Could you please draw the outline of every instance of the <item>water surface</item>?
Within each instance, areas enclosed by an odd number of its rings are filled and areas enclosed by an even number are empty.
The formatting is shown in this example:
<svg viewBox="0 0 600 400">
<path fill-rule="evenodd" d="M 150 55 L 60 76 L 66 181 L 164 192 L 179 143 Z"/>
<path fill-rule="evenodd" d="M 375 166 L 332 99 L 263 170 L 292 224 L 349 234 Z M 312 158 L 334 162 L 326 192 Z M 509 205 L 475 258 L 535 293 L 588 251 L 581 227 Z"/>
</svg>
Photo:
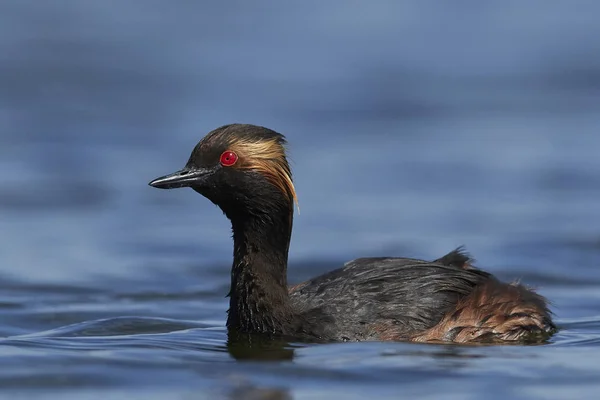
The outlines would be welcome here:
<svg viewBox="0 0 600 400">
<path fill-rule="evenodd" d="M 468 2 L 304 2 L 293 5 L 281 2 L 220 3 L 140 1 L 58 1 L 8 0 L 0 3 L 0 211 L 1 215 L 0 246 L 0 397 L 81 399 L 226 398 L 240 399 L 377 398 L 594 398 L 600 388 L 600 156 L 600 53 L 597 3 L 508 2 L 497 6 Z M 182 167 L 193 145 L 209 130 L 231 121 L 261 124 L 287 134 L 302 214 L 296 216 L 289 271 L 291 284 L 318 275 L 358 256 L 385 255 L 436 258 L 463 243 L 484 268 L 507 280 L 520 279 L 551 299 L 561 331 L 547 345 L 478 347 L 388 343 L 351 343 L 309 346 L 292 343 L 229 344 L 224 326 L 231 254 L 230 228 L 218 209 L 190 190 L 160 191 L 146 186 L 149 180 Z"/>
</svg>

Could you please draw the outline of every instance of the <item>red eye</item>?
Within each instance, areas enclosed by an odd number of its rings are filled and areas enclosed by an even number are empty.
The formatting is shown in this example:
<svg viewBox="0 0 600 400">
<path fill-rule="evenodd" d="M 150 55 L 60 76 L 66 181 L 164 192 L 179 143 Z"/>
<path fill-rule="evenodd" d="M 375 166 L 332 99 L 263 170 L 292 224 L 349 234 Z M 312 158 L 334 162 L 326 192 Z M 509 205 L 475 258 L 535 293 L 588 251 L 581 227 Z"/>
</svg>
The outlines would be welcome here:
<svg viewBox="0 0 600 400">
<path fill-rule="evenodd" d="M 231 151 L 226 151 L 221 155 L 220 159 L 220 163 L 224 166 L 228 167 L 233 165 L 237 162 L 238 158 L 237 154 L 235 152 Z"/>
</svg>

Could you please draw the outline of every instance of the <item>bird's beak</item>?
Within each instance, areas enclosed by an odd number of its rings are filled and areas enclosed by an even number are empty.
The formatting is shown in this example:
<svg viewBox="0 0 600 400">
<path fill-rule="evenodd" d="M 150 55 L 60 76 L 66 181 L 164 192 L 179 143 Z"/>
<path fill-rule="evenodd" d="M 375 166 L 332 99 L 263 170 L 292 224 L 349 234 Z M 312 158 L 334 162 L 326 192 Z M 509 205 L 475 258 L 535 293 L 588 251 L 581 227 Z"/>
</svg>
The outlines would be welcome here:
<svg viewBox="0 0 600 400">
<path fill-rule="evenodd" d="M 200 168 L 190 168 L 186 167 L 186 168 L 171 174 L 157 178 L 148 183 L 149 185 L 156 188 L 167 189 L 171 189 L 199 185 L 205 181 L 212 172 L 210 169 Z"/>
</svg>

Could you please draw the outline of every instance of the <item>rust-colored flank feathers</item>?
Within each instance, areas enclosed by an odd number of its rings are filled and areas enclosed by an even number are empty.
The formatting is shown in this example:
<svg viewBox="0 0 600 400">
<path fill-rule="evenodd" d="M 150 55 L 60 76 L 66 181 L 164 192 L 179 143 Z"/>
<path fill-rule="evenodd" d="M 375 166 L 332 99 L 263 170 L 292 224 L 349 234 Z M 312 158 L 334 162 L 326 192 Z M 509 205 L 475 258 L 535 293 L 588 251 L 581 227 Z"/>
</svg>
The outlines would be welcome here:
<svg viewBox="0 0 600 400">
<path fill-rule="evenodd" d="M 537 341 L 539 334 L 545 335 L 552 323 L 549 317 L 550 313 L 545 300 L 534 292 L 517 283 L 506 285 L 492 278 L 475 288 L 471 294 L 459 300 L 455 308 L 448 313 L 438 324 L 426 331 L 412 338 L 413 341 L 424 342 L 433 341 L 462 343 L 483 342 L 512 342 L 526 340 Z"/>
</svg>

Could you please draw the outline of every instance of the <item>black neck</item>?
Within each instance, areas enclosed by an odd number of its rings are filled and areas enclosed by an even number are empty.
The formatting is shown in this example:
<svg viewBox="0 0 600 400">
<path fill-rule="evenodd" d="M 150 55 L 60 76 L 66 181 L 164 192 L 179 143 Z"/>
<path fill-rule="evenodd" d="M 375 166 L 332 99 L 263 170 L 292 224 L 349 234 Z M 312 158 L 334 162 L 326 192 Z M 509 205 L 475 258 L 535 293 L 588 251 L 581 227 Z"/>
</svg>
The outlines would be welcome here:
<svg viewBox="0 0 600 400">
<path fill-rule="evenodd" d="M 293 204 L 287 201 L 269 204 L 269 209 L 242 213 L 227 213 L 232 222 L 234 245 L 234 258 L 231 279 L 230 304 L 227 326 L 245 332 L 283 333 L 291 315 L 287 283 L 287 270 L 288 252 L 291 235 L 293 218 Z"/>
</svg>

